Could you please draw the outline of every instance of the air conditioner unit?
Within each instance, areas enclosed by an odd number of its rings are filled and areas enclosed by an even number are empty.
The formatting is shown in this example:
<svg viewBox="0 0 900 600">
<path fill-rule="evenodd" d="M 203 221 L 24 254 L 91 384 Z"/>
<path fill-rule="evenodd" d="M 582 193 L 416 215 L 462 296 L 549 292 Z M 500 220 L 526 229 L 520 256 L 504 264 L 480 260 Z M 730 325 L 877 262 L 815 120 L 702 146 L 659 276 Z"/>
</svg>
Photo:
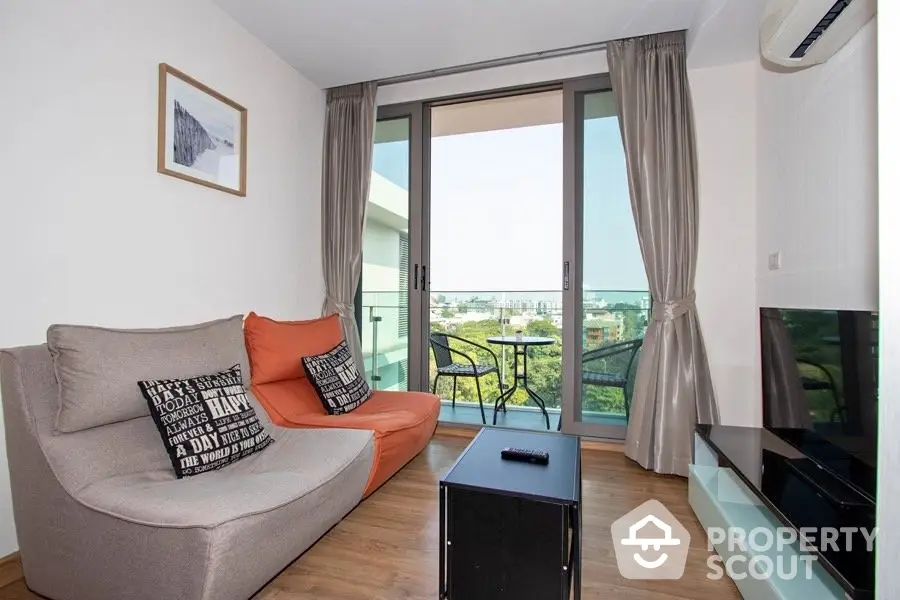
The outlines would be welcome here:
<svg viewBox="0 0 900 600">
<path fill-rule="evenodd" d="M 764 11 L 760 27 L 760 47 L 763 58 L 774 63 L 789 67 L 805 67 L 826 61 L 848 42 L 856 32 L 876 14 L 877 0 L 769 0 Z"/>
</svg>

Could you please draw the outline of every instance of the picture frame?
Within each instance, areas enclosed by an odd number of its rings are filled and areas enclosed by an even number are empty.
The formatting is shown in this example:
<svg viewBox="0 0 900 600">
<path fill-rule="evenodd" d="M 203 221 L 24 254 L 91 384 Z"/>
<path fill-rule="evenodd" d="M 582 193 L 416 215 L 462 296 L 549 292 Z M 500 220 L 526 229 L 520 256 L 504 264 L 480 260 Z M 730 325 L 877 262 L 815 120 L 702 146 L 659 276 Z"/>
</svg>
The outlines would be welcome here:
<svg viewBox="0 0 900 600">
<path fill-rule="evenodd" d="M 220 93 L 166 63 L 159 63 L 158 143 L 157 172 L 242 197 L 246 196 L 247 150 L 247 109 Z"/>
</svg>

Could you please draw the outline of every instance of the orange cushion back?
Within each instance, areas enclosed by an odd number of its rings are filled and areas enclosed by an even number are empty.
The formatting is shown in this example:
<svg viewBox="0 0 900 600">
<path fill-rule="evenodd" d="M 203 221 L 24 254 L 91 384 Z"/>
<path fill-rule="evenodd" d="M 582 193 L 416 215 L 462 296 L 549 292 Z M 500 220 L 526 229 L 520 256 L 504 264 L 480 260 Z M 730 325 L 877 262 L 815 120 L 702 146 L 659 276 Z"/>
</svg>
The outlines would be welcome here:
<svg viewBox="0 0 900 600">
<path fill-rule="evenodd" d="M 305 373 L 302 366 L 301 357 L 321 354 L 332 349 L 343 340 L 343 334 L 338 314 L 329 315 L 318 319 L 299 321 L 278 321 L 264 317 L 252 312 L 247 317 L 244 324 L 244 330 L 251 371 L 251 382 L 255 385 L 294 379 L 305 379 Z"/>
</svg>

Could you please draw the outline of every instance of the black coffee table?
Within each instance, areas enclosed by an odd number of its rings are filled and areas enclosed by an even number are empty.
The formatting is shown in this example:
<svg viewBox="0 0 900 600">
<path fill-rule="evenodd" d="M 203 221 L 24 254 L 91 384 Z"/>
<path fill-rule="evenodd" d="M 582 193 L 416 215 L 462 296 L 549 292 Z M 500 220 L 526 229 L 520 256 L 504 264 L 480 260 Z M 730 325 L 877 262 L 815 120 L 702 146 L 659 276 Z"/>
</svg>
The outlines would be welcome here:
<svg viewBox="0 0 900 600">
<path fill-rule="evenodd" d="M 548 599 L 580 599 L 581 578 L 580 557 L 581 525 L 581 464 L 579 438 L 557 433 L 528 432 L 494 428 L 483 428 L 440 482 L 439 555 L 439 597 L 451 600 Z M 545 450 L 551 456 L 547 466 L 501 460 L 500 451 L 507 447 Z"/>
<path fill-rule="evenodd" d="M 546 403 L 540 395 L 529 387 L 527 371 L 528 348 L 532 346 L 544 346 L 556 344 L 556 340 L 548 337 L 524 336 L 497 336 L 486 338 L 489 344 L 514 346 L 514 379 L 512 387 L 501 394 L 495 401 L 493 417 L 493 424 L 496 425 L 498 410 L 506 411 L 506 402 L 517 389 L 520 381 L 528 396 L 537 404 L 546 420 L 547 429 L 550 429 L 549 415 L 546 409 Z M 519 360 L 520 356 L 522 360 L 522 371 L 519 370 Z"/>
</svg>

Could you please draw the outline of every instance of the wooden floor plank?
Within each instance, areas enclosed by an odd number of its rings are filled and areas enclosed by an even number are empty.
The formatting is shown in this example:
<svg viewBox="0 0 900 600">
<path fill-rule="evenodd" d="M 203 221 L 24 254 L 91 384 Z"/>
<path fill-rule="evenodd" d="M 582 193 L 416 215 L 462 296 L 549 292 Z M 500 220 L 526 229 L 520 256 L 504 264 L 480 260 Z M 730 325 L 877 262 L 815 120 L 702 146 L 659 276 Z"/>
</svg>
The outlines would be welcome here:
<svg viewBox="0 0 900 600">
<path fill-rule="evenodd" d="M 736 588 L 727 578 L 716 581 L 707 579 L 705 536 L 688 504 L 685 479 L 654 475 L 644 471 L 619 452 L 591 451 L 583 453 L 584 536 L 583 598 L 614 598 L 621 600 L 740 600 Z M 438 532 L 437 481 L 470 441 L 464 437 L 437 436 L 423 453 L 394 478 L 353 511 L 327 535 L 255 596 L 253 600 L 436 600 Z M 685 577 L 678 581 L 631 581 L 619 576 L 609 527 L 613 521 L 652 497 L 663 502 L 691 533 L 691 544 Z M 0 600 L 35 600 L 21 581 L 0 590 Z"/>
<path fill-rule="evenodd" d="M 1 588 L 19 580 L 23 577 L 21 562 L 18 551 L 0 559 L 0 588 Z"/>
</svg>

